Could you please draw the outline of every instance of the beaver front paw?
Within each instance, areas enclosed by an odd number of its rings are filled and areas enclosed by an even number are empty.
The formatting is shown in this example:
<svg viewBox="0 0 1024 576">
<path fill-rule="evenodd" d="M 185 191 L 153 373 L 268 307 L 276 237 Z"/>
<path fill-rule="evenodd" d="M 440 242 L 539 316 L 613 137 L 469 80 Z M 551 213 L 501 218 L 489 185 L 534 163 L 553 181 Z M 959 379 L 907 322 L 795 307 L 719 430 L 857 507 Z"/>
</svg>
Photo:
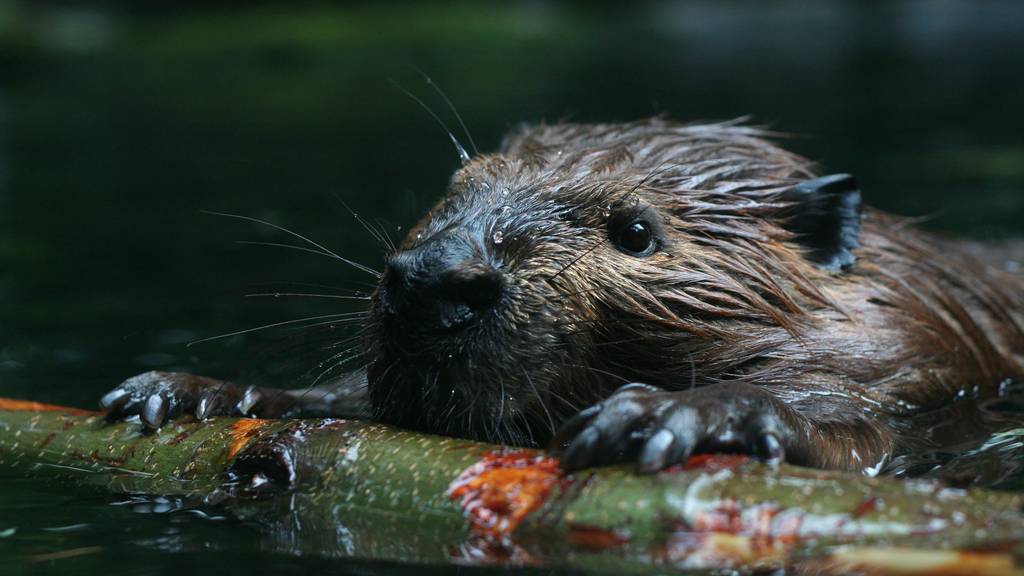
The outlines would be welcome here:
<svg viewBox="0 0 1024 576">
<path fill-rule="evenodd" d="M 110 419 L 121 419 L 137 415 L 147 429 L 157 429 L 169 419 L 187 413 L 194 414 L 198 420 L 217 415 L 249 415 L 262 398 L 256 388 L 245 389 L 230 383 L 185 373 L 151 371 L 128 379 L 103 396 L 99 403 Z"/>
<path fill-rule="evenodd" d="M 553 448 L 560 453 L 563 469 L 570 471 L 592 466 L 633 461 L 640 472 L 653 472 L 684 461 L 693 453 L 723 452 L 748 454 L 772 463 L 784 461 L 789 446 L 796 448 L 794 430 L 798 415 L 768 392 L 755 386 L 740 384 L 719 384 L 682 391 L 668 391 L 642 384 L 629 384 L 619 389 L 605 401 L 581 411 L 564 425 L 553 440 Z"/>
</svg>

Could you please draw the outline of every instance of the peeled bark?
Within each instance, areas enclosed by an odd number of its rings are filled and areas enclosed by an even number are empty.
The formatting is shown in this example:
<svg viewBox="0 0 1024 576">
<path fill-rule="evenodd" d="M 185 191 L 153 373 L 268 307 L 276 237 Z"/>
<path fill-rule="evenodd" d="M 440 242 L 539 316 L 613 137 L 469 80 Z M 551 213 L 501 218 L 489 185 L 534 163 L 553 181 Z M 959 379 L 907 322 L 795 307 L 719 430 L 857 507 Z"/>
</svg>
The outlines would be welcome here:
<svg viewBox="0 0 1024 576">
<path fill-rule="evenodd" d="M 0 469 L 11 469 L 88 490 L 179 498 L 187 505 L 215 508 L 263 523 L 264 547 L 284 553 L 422 563 L 523 564 L 626 573 L 662 572 L 675 568 L 785 568 L 816 573 L 860 570 L 872 573 L 1021 574 L 1012 554 L 1024 535 L 1023 498 L 1011 493 L 950 489 L 935 481 L 896 481 L 785 466 L 774 469 L 738 456 L 700 456 L 658 475 L 639 476 L 620 466 L 562 476 L 556 461 L 542 453 L 414 433 L 366 422 L 335 420 L 182 419 L 148 435 L 135 423 L 109 423 L 97 412 L 0 399 Z"/>
</svg>

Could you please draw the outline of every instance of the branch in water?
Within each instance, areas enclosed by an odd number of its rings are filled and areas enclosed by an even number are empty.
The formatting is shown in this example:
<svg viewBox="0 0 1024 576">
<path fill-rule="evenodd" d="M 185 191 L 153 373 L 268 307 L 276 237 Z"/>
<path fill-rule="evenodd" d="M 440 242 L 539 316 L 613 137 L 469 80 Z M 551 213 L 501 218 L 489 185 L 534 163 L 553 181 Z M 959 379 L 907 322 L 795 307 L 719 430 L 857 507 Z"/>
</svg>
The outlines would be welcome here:
<svg viewBox="0 0 1024 576">
<path fill-rule="evenodd" d="M 668 569 L 695 568 L 833 573 L 941 573 L 997 574 L 1020 573 L 1009 551 L 1024 539 L 1024 518 L 1019 495 L 979 490 L 953 490 L 933 481 L 897 481 L 785 466 L 772 468 L 738 456 L 698 456 L 661 474 L 638 476 L 624 468 L 607 468 L 563 476 L 556 461 L 542 453 L 409 432 L 367 422 L 336 420 L 183 419 L 147 435 L 134 423 L 107 423 L 101 413 L 0 398 L 0 467 L 80 488 L 123 494 L 178 497 L 196 506 L 217 508 L 264 525 L 264 547 L 288 554 L 354 557 L 427 564 L 448 563 L 520 564 L 617 573 L 660 573 Z"/>
</svg>

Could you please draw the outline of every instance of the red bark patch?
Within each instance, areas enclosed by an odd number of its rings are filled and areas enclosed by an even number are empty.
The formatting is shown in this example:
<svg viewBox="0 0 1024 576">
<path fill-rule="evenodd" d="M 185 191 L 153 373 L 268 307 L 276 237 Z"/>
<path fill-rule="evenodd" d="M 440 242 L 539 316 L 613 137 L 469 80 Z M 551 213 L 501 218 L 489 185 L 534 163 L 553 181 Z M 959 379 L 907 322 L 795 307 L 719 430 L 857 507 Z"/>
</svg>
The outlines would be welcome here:
<svg viewBox="0 0 1024 576">
<path fill-rule="evenodd" d="M 167 445 L 172 445 L 170 446 L 176 445 L 183 441 L 189 437 L 189 431 L 182 431 L 173 438 L 167 442 Z"/>
<path fill-rule="evenodd" d="M 117 467 L 121 467 L 125 464 L 126 460 L 124 457 L 118 457 L 111 455 L 104 456 L 100 454 L 98 450 L 94 449 L 89 455 L 89 459 L 95 462 L 100 462 Z"/>
<path fill-rule="evenodd" d="M 40 450 L 44 449 L 56 438 L 56 433 L 51 432 L 40 442 L 39 447 Z"/>
<path fill-rule="evenodd" d="M 543 504 L 551 490 L 562 476 L 557 459 L 551 458 L 528 451 L 497 451 L 486 454 L 484 458 L 461 473 L 450 485 L 446 493 L 451 500 L 461 499 L 460 506 L 469 520 L 473 533 L 490 538 L 498 538 L 509 535 L 528 514 Z"/>
<path fill-rule="evenodd" d="M 722 470 L 734 468 L 750 461 L 750 457 L 738 454 L 698 454 L 689 457 L 685 463 L 669 467 L 664 472 L 675 472 L 699 470 L 709 472 L 716 472 Z"/>
<path fill-rule="evenodd" d="M 626 535 L 615 531 L 597 527 L 581 525 L 574 525 L 569 527 L 567 535 L 567 539 L 570 544 L 591 550 L 598 551 L 621 546 L 628 543 L 629 539 Z"/>
<path fill-rule="evenodd" d="M 0 398 L 0 410 L 13 411 L 42 412 L 61 412 L 73 415 L 98 415 L 102 413 L 97 411 L 47 404 L 37 402 L 20 400 L 5 398 Z"/>
<path fill-rule="evenodd" d="M 66 453 L 76 460 L 93 464 L 103 464 L 115 467 L 122 467 L 126 461 L 126 457 L 119 457 L 112 455 L 101 455 L 98 450 L 93 450 L 87 454 L 79 450 L 72 450 Z"/>
<path fill-rule="evenodd" d="M 876 497 L 867 497 L 862 500 L 855 508 L 852 513 L 852 518 L 860 518 L 866 514 L 877 509 L 879 504 L 879 499 Z"/>
</svg>

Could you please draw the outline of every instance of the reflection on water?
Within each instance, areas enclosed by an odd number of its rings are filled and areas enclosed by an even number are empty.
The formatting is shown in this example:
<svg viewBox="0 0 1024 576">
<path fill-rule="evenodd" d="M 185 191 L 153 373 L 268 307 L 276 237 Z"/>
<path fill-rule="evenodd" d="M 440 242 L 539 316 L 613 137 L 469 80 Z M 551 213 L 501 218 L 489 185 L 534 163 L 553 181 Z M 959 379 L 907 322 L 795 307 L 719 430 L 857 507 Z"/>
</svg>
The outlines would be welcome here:
<svg viewBox="0 0 1024 576">
<path fill-rule="evenodd" d="M 1024 384 L 1007 380 L 1000 388 L 1000 397 L 979 401 L 966 393 L 960 394 L 947 407 L 921 415 L 918 428 L 925 431 L 924 441 L 933 448 L 918 454 L 898 458 L 889 464 L 884 472 L 901 477 L 926 477 L 939 478 L 956 486 L 983 486 L 1007 490 L 1018 490 L 1024 487 L 1024 435 Z"/>
<path fill-rule="evenodd" d="M 545 119 L 622 120 L 663 113 L 682 120 L 744 116 L 797 135 L 787 145 L 833 169 L 857 173 L 870 203 L 902 213 L 929 216 L 932 227 L 989 239 L 1024 234 L 1024 108 L 1019 106 L 1024 40 L 1018 2 L 940 2 L 735 4 L 699 2 L 611 5 L 602 13 L 542 2 L 504 3 L 480 11 L 464 5 L 258 7 L 242 11 L 195 6 L 183 9 L 49 8 L 9 1 L 0 7 L 0 394 L 87 406 L 114 382 L 147 369 L 187 369 L 223 377 L 245 375 L 278 383 L 292 381 L 323 357 L 322 340 L 281 330 L 186 347 L 193 340 L 295 318 L 358 310 L 358 303 L 298 298 L 242 298 L 245 293 L 367 290 L 368 277 L 315 256 L 233 242 L 281 242 L 273 230 L 205 215 L 199 210 L 222 210 L 262 218 L 300 231 L 369 266 L 380 266 L 380 246 L 351 216 L 341 201 L 397 238 L 441 191 L 457 160 L 433 121 L 388 82 L 389 77 L 428 100 L 430 92 L 411 65 L 427 71 L 453 98 L 482 149 L 494 148 L 509 125 Z M 253 527 L 177 511 L 147 514 L 78 497 L 65 499 L 22 482 L 5 480 L 0 495 L 0 553 L 27 562 L 58 550 L 71 554 L 82 573 L 109 573 L 114 565 L 136 574 L 170 558 L 185 569 L 241 565 L 287 573 L 318 566 L 260 552 Z M 1016 488 L 1015 436 L 996 436 L 976 452 L 943 452 L 903 466 L 921 470 L 931 461 L 951 461 L 950 468 Z M 65 560 L 43 556 L 37 566 L 59 567 Z M 351 572 L 404 570 L 365 564 Z"/>
</svg>

